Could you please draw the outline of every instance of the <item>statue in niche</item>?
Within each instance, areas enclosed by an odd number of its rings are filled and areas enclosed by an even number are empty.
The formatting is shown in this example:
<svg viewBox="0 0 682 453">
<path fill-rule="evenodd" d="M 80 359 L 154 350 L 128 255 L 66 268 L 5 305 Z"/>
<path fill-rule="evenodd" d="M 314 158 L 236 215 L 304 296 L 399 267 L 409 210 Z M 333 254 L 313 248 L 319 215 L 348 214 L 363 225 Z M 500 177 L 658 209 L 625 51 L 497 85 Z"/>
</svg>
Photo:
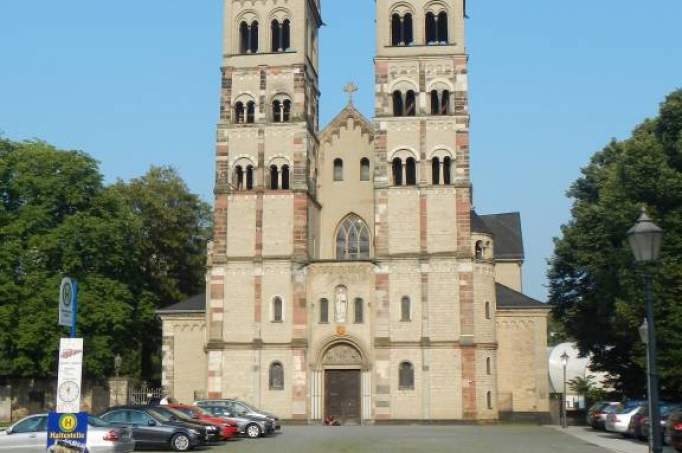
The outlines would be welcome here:
<svg viewBox="0 0 682 453">
<path fill-rule="evenodd" d="M 348 305 L 347 288 L 343 286 L 336 287 L 335 312 L 335 321 L 338 323 L 345 323 L 346 321 L 347 309 Z"/>
</svg>

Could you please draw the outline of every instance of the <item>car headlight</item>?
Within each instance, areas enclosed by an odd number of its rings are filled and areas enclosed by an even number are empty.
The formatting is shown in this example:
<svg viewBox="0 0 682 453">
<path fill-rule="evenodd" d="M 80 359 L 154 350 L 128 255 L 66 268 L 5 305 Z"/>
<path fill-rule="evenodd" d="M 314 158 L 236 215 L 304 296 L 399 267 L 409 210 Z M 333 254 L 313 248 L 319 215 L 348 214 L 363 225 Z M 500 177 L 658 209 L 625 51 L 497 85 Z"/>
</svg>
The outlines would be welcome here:
<svg viewBox="0 0 682 453">
<path fill-rule="evenodd" d="M 201 432 L 197 430 L 193 429 L 190 429 L 189 431 L 192 435 L 197 436 L 201 436 Z"/>
</svg>

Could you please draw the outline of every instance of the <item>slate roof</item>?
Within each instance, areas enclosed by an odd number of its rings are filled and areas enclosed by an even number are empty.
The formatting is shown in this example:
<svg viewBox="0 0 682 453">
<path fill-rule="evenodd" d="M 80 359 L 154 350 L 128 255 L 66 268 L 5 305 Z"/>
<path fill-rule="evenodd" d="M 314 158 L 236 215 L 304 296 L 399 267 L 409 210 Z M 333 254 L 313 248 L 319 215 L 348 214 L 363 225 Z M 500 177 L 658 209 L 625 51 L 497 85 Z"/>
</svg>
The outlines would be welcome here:
<svg viewBox="0 0 682 453">
<path fill-rule="evenodd" d="M 520 213 L 514 212 L 512 213 L 507 213 L 478 216 L 492 233 L 495 239 L 495 243 L 494 247 L 496 260 L 523 260 L 525 257 Z M 472 214 L 472 231 L 482 232 L 474 229 L 474 217 Z"/>
<path fill-rule="evenodd" d="M 201 313 L 205 312 L 206 306 L 206 294 L 199 294 L 179 303 L 173 305 L 157 311 L 158 314 L 173 313 Z"/>
<path fill-rule="evenodd" d="M 548 305 L 523 294 L 497 282 L 496 284 L 496 291 L 497 307 L 501 309 L 551 309 Z"/>
<path fill-rule="evenodd" d="M 479 233 L 488 234 L 492 235 L 493 233 L 480 216 L 473 210 L 471 212 L 471 228 L 472 232 Z"/>
</svg>

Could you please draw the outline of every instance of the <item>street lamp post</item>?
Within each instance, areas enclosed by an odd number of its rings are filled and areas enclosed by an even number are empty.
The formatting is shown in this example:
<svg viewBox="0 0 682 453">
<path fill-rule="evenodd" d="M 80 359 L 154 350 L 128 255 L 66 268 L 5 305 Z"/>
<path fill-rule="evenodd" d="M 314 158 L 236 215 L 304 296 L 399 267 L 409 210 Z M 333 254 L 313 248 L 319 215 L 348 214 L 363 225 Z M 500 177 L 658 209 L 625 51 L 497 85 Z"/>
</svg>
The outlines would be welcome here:
<svg viewBox="0 0 682 453">
<path fill-rule="evenodd" d="M 658 387 L 658 380 L 656 364 L 656 343 L 654 325 L 654 318 L 652 294 L 652 278 L 651 273 L 647 266 L 644 266 L 645 295 L 646 299 L 646 322 L 640 329 L 640 334 L 647 350 L 648 398 L 650 421 L 649 445 L 651 453 L 662 453 Z M 663 234 L 663 230 L 654 224 L 643 208 L 642 213 L 636 224 L 628 233 L 630 246 L 637 262 L 641 264 L 647 264 L 657 261 L 659 257 Z"/>
<path fill-rule="evenodd" d="M 567 393 L 567 368 L 569 357 L 566 351 L 560 357 L 563 370 L 563 382 L 562 407 L 562 428 L 565 429 L 567 428 L 567 407 L 566 409 L 567 401 L 566 397 Z"/>
</svg>

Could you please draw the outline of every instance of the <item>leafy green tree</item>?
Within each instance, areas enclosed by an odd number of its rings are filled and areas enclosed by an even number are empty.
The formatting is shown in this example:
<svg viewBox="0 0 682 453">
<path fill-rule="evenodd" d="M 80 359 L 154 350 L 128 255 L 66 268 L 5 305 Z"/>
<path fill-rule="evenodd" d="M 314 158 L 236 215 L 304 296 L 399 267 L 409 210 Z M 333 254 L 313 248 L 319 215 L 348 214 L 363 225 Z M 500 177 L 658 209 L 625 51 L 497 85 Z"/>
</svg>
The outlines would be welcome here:
<svg viewBox="0 0 682 453">
<path fill-rule="evenodd" d="M 56 326 L 57 292 L 61 278 L 67 274 L 79 280 L 78 334 L 85 338 L 85 373 L 91 377 L 103 379 L 112 373 L 114 355 L 120 353 L 124 359 L 123 372 L 148 379 L 158 376 L 158 355 L 161 337 L 154 310 L 202 290 L 209 207 L 190 192 L 174 170 L 152 168 L 148 174 L 129 183 L 119 182 L 111 187 L 105 187 L 96 162 L 84 153 L 58 150 L 43 142 L 14 142 L 0 139 L 0 376 L 39 377 L 52 375 L 55 371 L 58 343 L 65 330 Z"/>
<path fill-rule="evenodd" d="M 562 323 L 567 335 L 575 339 L 582 353 L 592 355 L 594 370 L 607 372 L 612 378 L 615 389 L 631 397 L 645 396 L 645 349 L 639 337 L 638 328 L 644 317 L 644 298 L 641 269 L 635 265 L 627 240 L 627 232 L 638 217 L 641 207 L 645 206 L 656 223 L 666 230 L 661 260 L 653 266 L 657 339 L 659 349 L 658 366 L 663 397 L 682 397 L 682 303 L 682 238 L 682 90 L 671 93 L 661 106 L 659 117 L 645 121 L 635 129 L 631 138 L 612 142 L 595 155 L 568 192 L 573 201 L 572 220 L 562 227 L 562 236 L 555 241 L 555 252 L 550 264 L 550 300 L 555 318 Z"/>
</svg>

